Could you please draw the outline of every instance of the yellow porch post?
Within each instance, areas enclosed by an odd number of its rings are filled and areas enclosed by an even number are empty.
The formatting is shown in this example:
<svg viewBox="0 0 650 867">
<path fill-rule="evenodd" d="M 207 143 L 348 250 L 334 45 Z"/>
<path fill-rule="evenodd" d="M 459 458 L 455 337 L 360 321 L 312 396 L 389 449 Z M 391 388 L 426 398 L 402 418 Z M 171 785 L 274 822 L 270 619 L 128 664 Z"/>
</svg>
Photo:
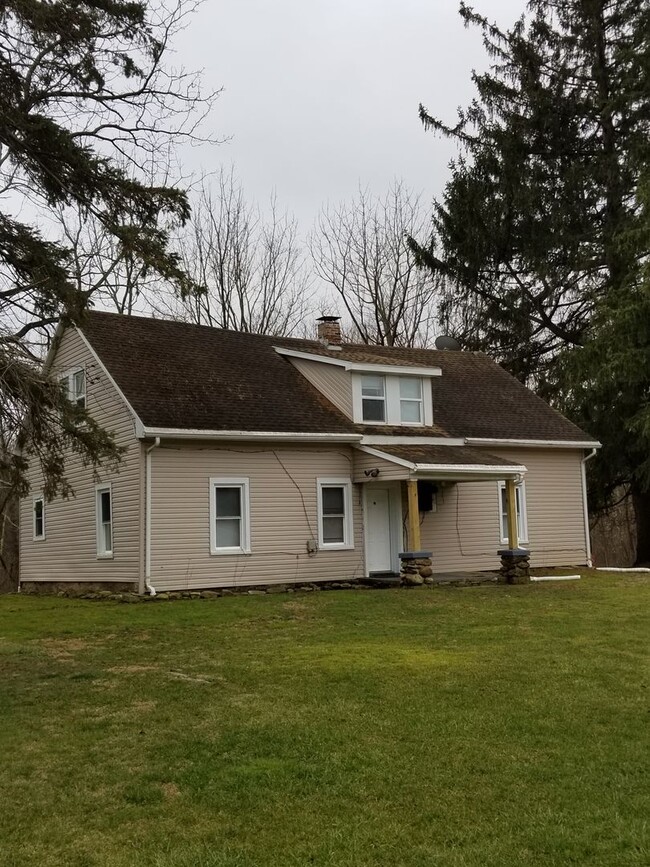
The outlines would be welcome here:
<svg viewBox="0 0 650 867">
<path fill-rule="evenodd" d="M 419 551 L 421 546 L 418 497 L 417 480 L 407 480 L 408 518 L 408 536 L 409 546 L 411 551 Z"/>
<path fill-rule="evenodd" d="M 518 548 L 519 544 L 517 522 L 516 495 L 515 480 L 506 480 L 505 484 L 507 513 L 508 541 L 508 545 L 511 550 Z"/>
</svg>

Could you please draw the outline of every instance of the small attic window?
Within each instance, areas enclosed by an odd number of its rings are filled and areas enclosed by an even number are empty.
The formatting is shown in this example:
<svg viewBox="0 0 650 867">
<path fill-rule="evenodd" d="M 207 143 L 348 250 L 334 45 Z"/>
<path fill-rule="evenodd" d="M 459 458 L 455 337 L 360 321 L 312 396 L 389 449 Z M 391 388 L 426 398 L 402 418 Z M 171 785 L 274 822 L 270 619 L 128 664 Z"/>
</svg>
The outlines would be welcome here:
<svg viewBox="0 0 650 867">
<path fill-rule="evenodd" d="M 86 407 L 86 377 L 84 368 L 80 368 L 67 372 L 60 377 L 60 380 L 66 389 L 68 400 L 76 406 L 82 409 Z"/>
</svg>

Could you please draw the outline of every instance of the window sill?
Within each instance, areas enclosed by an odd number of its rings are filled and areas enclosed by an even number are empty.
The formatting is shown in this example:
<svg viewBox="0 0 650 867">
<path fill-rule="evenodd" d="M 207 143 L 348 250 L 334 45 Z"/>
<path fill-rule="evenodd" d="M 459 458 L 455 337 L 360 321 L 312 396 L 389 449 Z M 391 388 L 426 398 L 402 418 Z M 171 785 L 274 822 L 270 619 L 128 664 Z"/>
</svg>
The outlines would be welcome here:
<svg viewBox="0 0 650 867">
<path fill-rule="evenodd" d="M 114 556 L 112 552 L 111 553 L 97 554 L 96 559 L 99 560 L 113 560 Z"/>
<path fill-rule="evenodd" d="M 225 548 L 221 549 L 211 549 L 210 552 L 211 556 L 248 556 L 252 553 L 250 549 L 236 548 Z"/>
<path fill-rule="evenodd" d="M 354 550 L 355 545 L 349 544 L 328 544 L 320 543 L 318 547 L 318 551 L 326 551 L 349 550 Z"/>
</svg>

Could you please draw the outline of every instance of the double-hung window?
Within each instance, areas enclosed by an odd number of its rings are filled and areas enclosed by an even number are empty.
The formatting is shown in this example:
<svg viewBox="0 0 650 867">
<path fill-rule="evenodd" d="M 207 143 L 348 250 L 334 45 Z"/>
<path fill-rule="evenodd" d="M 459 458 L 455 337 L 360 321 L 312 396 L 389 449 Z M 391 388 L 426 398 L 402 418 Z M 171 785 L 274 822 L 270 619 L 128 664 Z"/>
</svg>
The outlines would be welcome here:
<svg viewBox="0 0 650 867">
<path fill-rule="evenodd" d="M 108 484 L 101 484 L 96 487 L 96 522 L 97 544 L 97 554 L 98 558 L 111 558 L 113 555 L 113 524 L 112 491 L 110 483 Z"/>
<path fill-rule="evenodd" d="M 44 498 L 41 496 L 33 498 L 33 540 L 45 540 L 45 517 Z"/>
<path fill-rule="evenodd" d="M 351 488 L 351 483 L 349 479 L 330 478 L 332 479 L 318 479 L 317 483 L 318 491 L 318 524 L 319 548 L 326 549 L 344 549 L 353 547 L 352 503 Z"/>
<path fill-rule="evenodd" d="M 71 403 L 80 408 L 85 408 L 86 404 L 86 382 L 85 369 L 81 368 L 65 374 L 60 378 L 66 390 L 67 396 Z"/>
<path fill-rule="evenodd" d="M 525 483 L 521 482 L 515 486 L 515 493 L 517 526 L 518 542 L 528 543 L 527 513 L 526 504 Z M 501 539 L 501 544 L 508 544 L 508 528 L 507 501 L 506 484 L 502 480 L 499 484 L 499 495 Z"/>
<path fill-rule="evenodd" d="M 211 478 L 210 483 L 210 519 L 211 525 L 210 544 L 211 554 L 250 554 L 250 525 L 249 478 Z"/>
<path fill-rule="evenodd" d="M 430 378 L 417 375 L 386 375 L 368 372 L 361 374 L 353 374 L 353 400 L 355 421 L 379 425 L 426 425 L 432 423 L 432 408 Z"/>
<path fill-rule="evenodd" d="M 380 375 L 362 375 L 361 380 L 362 402 L 362 416 L 364 422 L 386 422 L 386 400 L 385 377 Z"/>
<path fill-rule="evenodd" d="M 422 424 L 422 379 L 418 377 L 399 377 L 399 384 L 400 406 L 400 419 L 402 424 Z"/>
</svg>

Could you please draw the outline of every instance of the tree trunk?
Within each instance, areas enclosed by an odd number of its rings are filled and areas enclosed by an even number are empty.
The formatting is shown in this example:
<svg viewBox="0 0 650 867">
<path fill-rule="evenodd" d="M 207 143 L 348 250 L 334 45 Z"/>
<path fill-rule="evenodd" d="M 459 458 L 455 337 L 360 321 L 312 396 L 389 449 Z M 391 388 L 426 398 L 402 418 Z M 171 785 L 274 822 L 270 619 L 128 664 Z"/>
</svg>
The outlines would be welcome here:
<svg viewBox="0 0 650 867">
<path fill-rule="evenodd" d="M 633 491 L 632 496 L 635 517 L 636 529 L 636 556 L 635 565 L 640 566 L 645 565 L 650 567 L 650 492 L 645 492 Z"/>
</svg>

